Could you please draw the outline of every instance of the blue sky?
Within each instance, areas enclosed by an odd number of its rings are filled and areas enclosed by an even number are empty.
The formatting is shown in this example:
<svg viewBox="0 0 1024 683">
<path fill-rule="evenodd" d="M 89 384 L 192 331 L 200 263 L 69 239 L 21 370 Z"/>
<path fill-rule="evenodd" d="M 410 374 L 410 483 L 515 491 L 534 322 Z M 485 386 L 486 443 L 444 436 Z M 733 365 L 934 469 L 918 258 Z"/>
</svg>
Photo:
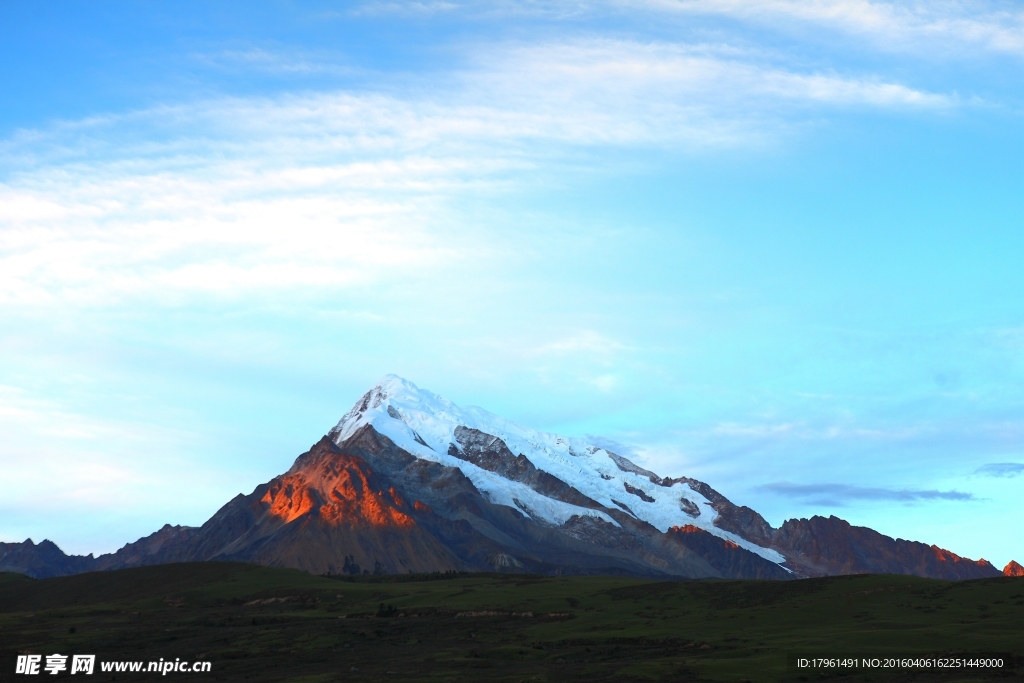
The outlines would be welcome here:
<svg viewBox="0 0 1024 683">
<path fill-rule="evenodd" d="M 395 372 L 462 405 L 479 405 L 532 428 L 607 438 L 661 474 L 697 476 L 778 524 L 791 517 L 827 514 L 998 564 L 1024 557 L 1019 525 L 1024 477 L 1024 190 L 1021 79 L 1024 74 L 1024 13 L 1016 3 L 745 0 L 648 0 L 556 3 L 500 2 L 241 3 L 211 2 L 1 3 L 0 10 L 0 359 L 0 479 L 16 483 L 0 504 L 0 541 L 50 538 L 70 552 L 106 552 L 169 523 L 200 524 L 227 500 L 282 472 L 382 375 Z"/>
</svg>

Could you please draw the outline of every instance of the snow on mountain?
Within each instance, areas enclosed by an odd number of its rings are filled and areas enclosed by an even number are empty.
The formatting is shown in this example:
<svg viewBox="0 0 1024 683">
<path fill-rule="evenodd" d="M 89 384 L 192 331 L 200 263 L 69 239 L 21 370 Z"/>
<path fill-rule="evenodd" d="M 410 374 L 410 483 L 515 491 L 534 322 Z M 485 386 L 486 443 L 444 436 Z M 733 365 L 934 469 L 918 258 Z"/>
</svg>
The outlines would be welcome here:
<svg viewBox="0 0 1024 683">
<path fill-rule="evenodd" d="M 536 520 L 560 526 L 575 515 L 598 517 L 617 526 L 617 522 L 604 512 L 574 505 L 546 496 L 521 483 L 512 481 L 448 453 L 452 448 L 461 449 L 454 433 L 459 426 L 466 427 L 500 438 L 513 453 L 525 456 L 536 467 L 569 484 L 591 499 L 610 509 L 623 509 L 663 532 L 674 526 L 692 525 L 747 549 L 772 562 L 781 563 L 786 560 L 781 554 L 714 526 L 715 512 L 706 498 L 681 482 L 665 487 L 649 480 L 654 474 L 609 451 L 580 438 L 570 438 L 525 428 L 477 407 L 460 408 L 449 400 L 425 390 L 398 376 L 387 375 L 342 418 L 331 433 L 336 443 L 341 444 L 367 423 L 414 456 L 460 469 L 491 502 L 518 509 Z"/>
</svg>

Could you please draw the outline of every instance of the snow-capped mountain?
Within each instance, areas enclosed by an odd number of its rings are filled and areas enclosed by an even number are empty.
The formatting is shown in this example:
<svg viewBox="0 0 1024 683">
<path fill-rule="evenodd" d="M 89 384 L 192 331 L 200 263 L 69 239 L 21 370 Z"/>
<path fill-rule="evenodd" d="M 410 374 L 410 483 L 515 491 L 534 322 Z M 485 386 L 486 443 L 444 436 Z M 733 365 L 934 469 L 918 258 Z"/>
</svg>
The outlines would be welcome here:
<svg viewBox="0 0 1024 683">
<path fill-rule="evenodd" d="M 238 494 L 200 527 L 168 526 L 109 555 L 68 558 L 52 542 L 0 544 L 0 569 L 45 576 L 180 561 L 233 560 L 297 568 L 316 573 L 400 573 L 456 570 L 580 574 L 618 574 L 656 577 L 785 579 L 851 573 L 895 573 L 955 579 L 995 576 L 1001 573 L 984 560 L 972 561 L 931 545 L 890 538 L 833 517 L 789 520 L 776 530 L 754 510 L 734 504 L 705 483 L 685 477 L 661 477 L 596 444 L 525 428 L 478 408 L 464 408 L 391 374 L 366 393 L 326 436 L 297 458 L 289 470 L 246 495 Z"/>
<path fill-rule="evenodd" d="M 618 508 L 664 533 L 674 526 L 692 525 L 780 565 L 785 559 L 779 552 L 759 545 L 715 525 L 716 512 L 711 501 L 699 492 L 700 483 L 686 478 L 666 479 L 584 439 L 570 438 L 525 428 L 477 407 L 462 408 L 395 375 L 386 376 L 362 398 L 328 434 L 339 446 L 367 425 L 415 457 L 459 469 L 490 502 L 516 508 L 536 521 L 561 526 L 574 516 L 591 516 L 621 527 L 607 512 L 566 502 L 507 475 L 498 468 L 489 467 L 473 456 L 476 451 L 498 447 L 527 460 L 533 467 L 567 483 L 588 498 L 611 510 Z"/>
</svg>

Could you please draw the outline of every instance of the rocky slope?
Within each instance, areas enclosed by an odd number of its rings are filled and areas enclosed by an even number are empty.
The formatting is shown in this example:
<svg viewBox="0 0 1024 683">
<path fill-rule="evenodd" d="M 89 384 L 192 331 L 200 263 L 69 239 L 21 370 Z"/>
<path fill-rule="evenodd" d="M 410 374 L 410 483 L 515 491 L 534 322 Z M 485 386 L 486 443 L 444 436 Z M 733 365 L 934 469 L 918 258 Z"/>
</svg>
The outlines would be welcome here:
<svg viewBox="0 0 1024 683">
<path fill-rule="evenodd" d="M 171 562 L 220 559 L 299 568 L 316 573 L 397 573 L 451 570 L 622 574 L 657 577 L 786 578 L 856 573 L 894 573 L 960 580 L 1001 574 L 985 560 L 974 562 L 933 546 L 890 538 L 832 517 L 789 521 L 776 530 L 754 510 L 734 504 L 705 483 L 685 477 L 665 478 L 595 444 L 526 429 L 477 408 L 464 409 L 391 375 L 362 397 L 329 434 L 298 458 L 288 472 L 230 501 L 200 528 L 168 526 L 111 554 L 98 557 L 67 557 L 51 543 L 0 544 L 0 568 L 44 576 Z"/>
</svg>

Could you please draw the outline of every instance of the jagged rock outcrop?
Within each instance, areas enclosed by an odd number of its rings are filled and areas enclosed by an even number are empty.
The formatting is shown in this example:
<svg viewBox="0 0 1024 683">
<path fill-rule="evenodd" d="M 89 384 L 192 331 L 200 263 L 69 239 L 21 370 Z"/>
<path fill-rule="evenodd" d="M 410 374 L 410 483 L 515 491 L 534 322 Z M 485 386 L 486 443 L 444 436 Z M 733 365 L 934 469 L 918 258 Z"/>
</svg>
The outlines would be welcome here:
<svg viewBox="0 0 1024 683">
<path fill-rule="evenodd" d="M 1015 561 L 1011 560 L 1004 568 L 1002 572 L 1003 576 L 1010 576 L 1019 577 L 1024 576 L 1024 567 Z"/>
</svg>

